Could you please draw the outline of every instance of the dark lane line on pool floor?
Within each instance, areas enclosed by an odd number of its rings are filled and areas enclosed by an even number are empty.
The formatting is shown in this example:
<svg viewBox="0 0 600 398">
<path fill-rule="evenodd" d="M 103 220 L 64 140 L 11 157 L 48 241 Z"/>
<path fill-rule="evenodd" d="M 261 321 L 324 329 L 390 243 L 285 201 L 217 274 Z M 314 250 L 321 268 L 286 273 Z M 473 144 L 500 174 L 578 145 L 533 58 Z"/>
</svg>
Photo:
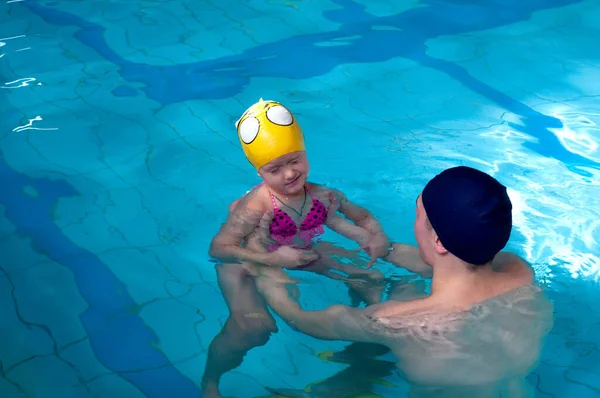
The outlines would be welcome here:
<svg viewBox="0 0 600 398">
<path fill-rule="evenodd" d="M 162 352 L 152 346 L 158 342 L 158 337 L 137 314 L 132 313 L 128 309 L 135 308 L 136 304 L 129 294 L 126 287 L 97 256 L 77 246 L 59 229 L 52 218 L 53 210 L 60 198 L 80 195 L 73 187 L 63 180 L 54 181 L 44 178 L 32 178 L 17 172 L 7 165 L 4 155 L 0 151 L 0 177 L 4 185 L 0 191 L 0 202 L 5 208 L 5 217 L 15 226 L 18 235 L 31 239 L 32 248 L 72 271 L 81 295 L 90 306 L 80 317 L 98 361 L 108 369 L 130 382 L 149 398 L 161 398 L 172 396 L 185 398 L 199 396 L 199 388 L 190 380 L 179 372 Z M 39 195 L 32 197 L 25 193 L 27 187 L 33 187 Z"/>
</svg>

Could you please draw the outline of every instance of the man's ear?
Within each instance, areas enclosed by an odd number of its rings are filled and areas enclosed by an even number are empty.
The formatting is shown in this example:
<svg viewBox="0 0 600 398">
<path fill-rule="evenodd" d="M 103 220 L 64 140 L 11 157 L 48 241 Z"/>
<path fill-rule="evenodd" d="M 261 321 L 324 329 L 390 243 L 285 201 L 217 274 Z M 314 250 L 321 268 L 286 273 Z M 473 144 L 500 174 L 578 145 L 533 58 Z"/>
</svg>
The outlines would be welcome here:
<svg viewBox="0 0 600 398">
<path fill-rule="evenodd" d="M 440 254 L 444 254 L 448 253 L 447 249 L 446 249 L 437 235 L 438 234 L 435 234 L 434 239 L 435 239 L 434 243 L 434 247 L 437 253 Z"/>
</svg>

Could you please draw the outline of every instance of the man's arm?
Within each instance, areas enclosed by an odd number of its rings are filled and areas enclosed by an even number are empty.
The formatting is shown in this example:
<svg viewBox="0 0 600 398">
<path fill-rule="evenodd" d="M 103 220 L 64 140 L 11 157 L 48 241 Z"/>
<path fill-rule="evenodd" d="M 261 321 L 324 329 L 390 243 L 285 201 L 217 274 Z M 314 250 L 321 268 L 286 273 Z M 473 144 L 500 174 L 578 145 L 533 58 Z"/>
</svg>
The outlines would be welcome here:
<svg viewBox="0 0 600 398">
<path fill-rule="evenodd" d="M 419 255 L 417 247 L 405 244 L 396 243 L 392 243 L 390 252 L 383 259 L 397 266 L 418 274 L 425 278 L 431 278 L 433 274 L 433 269 L 424 262 Z M 534 273 L 532 267 L 524 260 L 515 254 L 508 252 L 501 252 L 497 254 L 492 263 L 492 269 L 497 272 L 508 273 L 520 277 L 533 279 Z"/>
<path fill-rule="evenodd" d="M 422 260 L 419 254 L 417 247 L 405 244 L 395 243 L 391 243 L 391 249 L 387 255 L 382 259 L 387 261 L 398 267 L 404 268 L 410 271 L 418 274 L 425 278 L 431 278 L 433 275 L 433 269 Z"/>
<path fill-rule="evenodd" d="M 305 311 L 295 301 L 290 298 L 287 287 L 282 281 L 286 277 L 273 277 L 273 272 L 278 274 L 284 270 L 276 269 L 269 269 L 270 276 L 261 276 L 256 279 L 257 287 L 266 300 L 268 305 L 289 325 L 303 333 L 322 340 L 335 340 L 376 343 L 377 339 L 372 333 L 368 333 L 365 328 L 370 321 L 367 317 L 367 310 L 340 305 L 335 305 L 328 307 L 324 310 L 312 311 Z"/>
</svg>

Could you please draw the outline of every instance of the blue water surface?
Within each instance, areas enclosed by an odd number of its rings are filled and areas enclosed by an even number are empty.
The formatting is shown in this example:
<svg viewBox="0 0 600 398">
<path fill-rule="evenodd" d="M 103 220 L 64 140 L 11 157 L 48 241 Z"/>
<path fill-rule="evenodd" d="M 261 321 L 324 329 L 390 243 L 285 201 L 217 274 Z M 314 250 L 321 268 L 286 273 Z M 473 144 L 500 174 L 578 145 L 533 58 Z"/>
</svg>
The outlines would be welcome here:
<svg viewBox="0 0 600 398">
<path fill-rule="evenodd" d="M 0 3 L 0 397 L 149 397 L 197 397 L 209 343 L 228 316 L 207 251 L 210 240 L 225 218 L 228 204 L 259 181 L 239 147 L 233 122 L 259 97 L 281 101 L 295 112 L 306 133 L 312 180 L 341 189 L 353 200 L 369 208 L 395 241 L 413 243 L 414 200 L 428 179 L 446 167 L 462 164 L 482 169 L 507 184 L 515 207 L 515 230 L 508 247 L 531 261 L 556 306 L 556 323 L 540 363 L 529 378 L 539 397 L 600 397 L 600 327 L 597 322 L 600 261 L 600 127 L 600 4 L 595 0 L 446 0 L 402 1 L 298 0 L 238 1 L 11 0 Z M 251 351 L 240 367 L 222 378 L 224 395 L 239 397 L 270 396 L 270 389 L 299 389 L 342 371 L 346 365 L 325 361 L 319 352 L 344 348 L 345 343 L 320 341 L 297 333 L 279 321 L 280 331 L 264 346 Z M 340 284 L 307 274 L 305 298 L 316 306 L 350 301 Z M 383 397 L 406 396 L 406 384 L 395 374 L 374 382 L 373 393 Z"/>
</svg>

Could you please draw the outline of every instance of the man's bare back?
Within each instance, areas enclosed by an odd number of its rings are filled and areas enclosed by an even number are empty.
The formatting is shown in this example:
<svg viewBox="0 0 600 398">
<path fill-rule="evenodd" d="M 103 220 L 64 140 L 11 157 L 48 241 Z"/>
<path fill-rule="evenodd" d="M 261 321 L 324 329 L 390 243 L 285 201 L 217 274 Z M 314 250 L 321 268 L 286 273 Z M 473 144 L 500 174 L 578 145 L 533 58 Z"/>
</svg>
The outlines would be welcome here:
<svg viewBox="0 0 600 398">
<path fill-rule="evenodd" d="M 478 397 L 499 396 L 499 392 L 508 397 L 527 397 L 531 392 L 524 378 L 536 365 L 541 351 L 543 339 L 552 327 L 552 305 L 539 288 L 532 285 L 525 285 L 491 298 L 473 304 L 467 309 L 454 308 L 438 303 L 426 303 L 426 299 L 419 305 L 390 316 L 380 316 L 376 312 L 370 316 L 361 316 L 356 313 L 337 314 L 348 319 L 340 320 L 338 328 L 353 323 L 366 335 L 360 339 L 389 346 L 398 359 L 397 366 L 410 384 L 413 397 L 443 397 L 474 396 Z"/>
</svg>

